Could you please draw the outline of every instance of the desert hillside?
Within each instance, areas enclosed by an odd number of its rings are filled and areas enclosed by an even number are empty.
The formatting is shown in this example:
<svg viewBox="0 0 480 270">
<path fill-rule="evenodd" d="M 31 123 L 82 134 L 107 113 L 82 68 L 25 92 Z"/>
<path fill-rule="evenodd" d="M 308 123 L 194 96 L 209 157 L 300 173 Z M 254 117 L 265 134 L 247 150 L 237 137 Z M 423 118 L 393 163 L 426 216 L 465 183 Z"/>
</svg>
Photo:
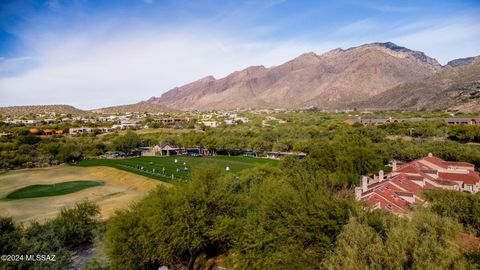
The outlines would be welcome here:
<svg viewBox="0 0 480 270">
<path fill-rule="evenodd" d="M 416 81 L 432 75 L 442 68 L 436 60 L 427 56 L 423 53 L 398 46 L 392 43 L 372 43 L 344 50 L 336 49 L 320 55 L 311 52 L 302 55 L 284 64 L 269 68 L 261 66 L 254 66 L 232 73 L 224 78 L 218 79 L 210 76 L 180 87 L 175 88 L 165 93 L 160 97 L 153 97 L 145 102 L 153 104 L 160 104 L 173 108 L 186 110 L 197 109 L 203 110 L 210 109 L 261 108 L 300 108 L 314 106 L 325 108 L 335 108 L 344 104 L 364 100 L 398 85 L 408 82 Z"/>
<path fill-rule="evenodd" d="M 61 114 L 84 115 L 88 115 L 88 112 L 74 107 L 69 105 L 29 105 L 27 106 L 18 106 L 0 107 L 0 115 L 5 116 L 22 116 L 32 114 L 46 114 L 50 113 Z"/>
<path fill-rule="evenodd" d="M 480 58 L 477 57 L 476 60 L 465 63 L 454 65 L 448 65 L 441 71 L 427 78 L 413 82 L 400 85 L 376 96 L 365 102 L 360 103 L 357 107 L 391 109 L 404 109 L 417 110 L 426 109 L 430 110 L 439 109 L 449 109 L 453 111 L 470 112 L 480 112 Z"/>
<path fill-rule="evenodd" d="M 124 105 L 115 106 L 102 108 L 91 110 L 92 112 L 99 113 L 109 113 L 107 114 L 116 113 L 139 112 L 156 113 L 166 112 L 170 112 L 175 111 L 171 109 L 159 104 L 154 104 L 143 102 L 139 102 L 139 103 Z"/>
</svg>

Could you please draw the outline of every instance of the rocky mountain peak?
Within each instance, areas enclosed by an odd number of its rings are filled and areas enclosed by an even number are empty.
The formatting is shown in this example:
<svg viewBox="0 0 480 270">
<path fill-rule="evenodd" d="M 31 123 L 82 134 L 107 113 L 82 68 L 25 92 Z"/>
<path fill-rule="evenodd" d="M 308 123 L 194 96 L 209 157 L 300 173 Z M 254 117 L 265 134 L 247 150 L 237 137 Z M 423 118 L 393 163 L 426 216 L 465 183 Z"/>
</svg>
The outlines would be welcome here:
<svg viewBox="0 0 480 270">
<path fill-rule="evenodd" d="M 292 60 L 294 61 L 299 61 L 303 62 L 310 61 L 317 61 L 319 57 L 316 53 L 312 52 L 308 52 L 301 55 L 294 59 Z"/>
<path fill-rule="evenodd" d="M 471 57 L 455 59 L 450 61 L 446 64 L 446 66 L 451 67 L 458 67 L 470 64 L 476 61 L 480 61 L 480 56 L 475 56 L 477 57 Z"/>
<path fill-rule="evenodd" d="M 334 108 L 339 105 L 363 100 L 387 90 L 400 84 L 411 82 L 431 76 L 441 69 L 440 64 L 434 59 L 427 56 L 422 52 L 411 50 L 391 42 L 367 44 L 349 49 L 336 49 L 320 55 L 313 52 L 305 53 L 283 64 L 269 68 L 262 66 L 252 66 L 242 70 L 234 72 L 224 78 L 216 79 L 210 76 L 204 78 L 166 92 L 159 98 L 152 98 L 148 100 L 168 107 L 187 110 L 194 109 L 202 110 L 242 108 L 301 108 L 311 106 L 326 108 Z"/>
</svg>

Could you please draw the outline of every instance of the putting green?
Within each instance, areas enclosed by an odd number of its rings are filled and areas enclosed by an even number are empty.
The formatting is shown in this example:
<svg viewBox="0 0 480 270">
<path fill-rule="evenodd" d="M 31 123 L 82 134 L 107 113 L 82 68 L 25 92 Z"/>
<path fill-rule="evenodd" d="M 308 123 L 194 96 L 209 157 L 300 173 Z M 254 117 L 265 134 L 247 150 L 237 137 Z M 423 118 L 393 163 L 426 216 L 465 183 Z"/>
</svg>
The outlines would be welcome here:
<svg viewBox="0 0 480 270">
<path fill-rule="evenodd" d="M 100 181 L 92 181 L 81 180 L 77 181 L 73 181 L 44 185 L 32 185 L 21 188 L 14 191 L 10 193 L 5 196 L 4 200 L 15 200 L 22 199 L 43 197 L 56 196 L 68 194 L 92 187 L 99 186 L 103 185 L 104 183 Z"/>
</svg>

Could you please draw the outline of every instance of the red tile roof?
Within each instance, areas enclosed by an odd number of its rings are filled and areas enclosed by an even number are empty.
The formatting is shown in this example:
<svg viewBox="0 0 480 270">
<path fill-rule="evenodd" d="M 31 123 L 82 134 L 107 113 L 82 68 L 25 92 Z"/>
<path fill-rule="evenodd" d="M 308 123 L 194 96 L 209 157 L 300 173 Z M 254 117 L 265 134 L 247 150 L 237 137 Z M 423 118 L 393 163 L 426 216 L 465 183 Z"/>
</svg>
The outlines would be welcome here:
<svg viewBox="0 0 480 270">
<path fill-rule="evenodd" d="M 418 197 L 424 189 L 436 189 L 441 188 L 434 185 L 449 187 L 458 185 L 457 180 L 467 184 L 475 184 L 480 183 L 480 173 L 474 171 L 474 164 L 463 162 L 447 162 L 433 156 L 429 156 L 424 158 L 412 161 L 401 166 L 392 174 L 388 175 L 386 180 L 368 185 L 368 190 L 362 194 L 364 200 L 366 200 L 370 205 L 375 206 L 379 205 L 382 209 L 397 213 L 401 213 L 410 208 L 411 204 L 422 205 L 424 201 Z M 439 172 L 436 168 L 441 167 L 440 171 L 451 169 L 452 166 L 467 167 L 472 167 L 473 169 L 467 173 L 453 172 Z M 413 197 L 413 204 L 399 196 L 408 197 Z M 428 166 L 428 163 L 433 164 L 438 167 Z M 429 162 L 425 165 L 422 160 Z"/>
<path fill-rule="evenodd" d="M 422 187 L 406 177 L 406 175 L 400 174 L 390 179 L 389 183 L 390 182 L 394 185 L 402 188 L 404 190 L 402 191 L 407 191 L 413 193 L 417 195 L 421 194 L 422 190 Z"/>
<path fill-rule="evenodd" d="M 412 166 L 411 164 L 406 164 L 408 165 L 403 166 L 395 171 L 395 172 L 412 173 L 417 173 L 417 169 Z"/>
<path fill-rule="evenodd" d="M 457 173 L 439 173 L 439 178 L 446 181 L 460 181 L 464 183 L 465 184 L 476 184 L 480 182 L 480 176 L 478 172 L 471 171 L 467 174 Z"/>
<path fill-rule="evenodd" d="M 464 162 L 457 162 L 445 161 L 443 162 L 447 165 L 453 166 L 468 167 L 472 167 L 470 168 L 474 169 L 475 165 L 470 163 Z"/>
<path fill-rule="evenodd" d="M 375 191 L 372 195 L 368 197 L 367 201 L 370 205 L 374 206 L 378 204 L 379 202 L 381 208 L 385 210 L 394 212 L 399 213 L 403 212 L 409 208 L 408 203 L 404 200 L 400 198 L 396 199 L 393 199 L 393 196 L 387 192 L 381 191 Z"/>
<path fill-rule="evenodd" d="M 454 186 L 458 184 L 459 183 L 455 183 L 457 182 L 441 179 L 434 179 L 436 180 L 431 180 L 434 182 L 440 185 L 447 186 Z"/>
<path fill-rule="evenodd" d="M 449 165 L 445 164 L 445 161 L 434 156 L 429 156 L 422 158 L 424 160 L 438 166 L 443 168 L 446 169 L 449 167 L 447 166 Z"/>
</svg>

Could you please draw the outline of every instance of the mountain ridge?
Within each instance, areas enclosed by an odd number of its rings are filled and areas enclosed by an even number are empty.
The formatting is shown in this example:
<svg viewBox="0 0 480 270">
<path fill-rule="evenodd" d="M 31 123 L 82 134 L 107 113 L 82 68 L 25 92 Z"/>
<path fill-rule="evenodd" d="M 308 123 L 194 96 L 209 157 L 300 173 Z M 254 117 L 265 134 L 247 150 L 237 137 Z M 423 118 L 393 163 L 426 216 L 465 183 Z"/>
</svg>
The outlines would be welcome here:
<svg viewBox="0 0 480 270">
<path fill-rule="evenodd" d="M 90 110 L 90 111 L 95 113 L 114 114 L 118 113 L 137 112 L 157 113 L 174 112 L 175 110 L 174 109 L 166 108 L 165 106 L 158 104 L 153 104 L 146 102 L 141 102 L 137 103 L 124 105 L 121 105 L 106 107 L 95 109 Z"/>
<path fill-rule="evenodd" d="M 201 79 L 170 90 L 158 97 L 152 97 L 145 102 L 163 105 L 172 108 L 187 110 L 270 108 L 284 108 L 289 109 L 313 106 L 328 108 L 335 108 L 341 105 L 366 99 L 403 83 L 413 81 L 427 77 L 442 69 L 441 65 L 433 58 L 429 57 L 422 52 L 412 50 L 402 47 L 390 42 L 384 43 L 372 43 L 346 49 L 335 49 L 319 55 L 312 52 L 308 52 L 280 65 L 267 68 L 263 66 L 251 66 L 242 70 L 234 72 L 222 78 L 216 79 L 212 76 L 208 76 Z"/>
<path fill-rule="evenodd" d="M 30 105 L 10 106 L 0 107 L 0 115 L 5 116 L 22 116 L 30 114 L 46 114 L 50 113 L 61 114 L 84 115 L 88 115 L 89 113 L 88 111 L 79 109 L 73 106 L 64 104 L 53 104 L 49 105 Z"/>
<path fill-rule="evenodd" d="M 425 109 L 434 110 L 440 109 L 447 110 L 465 112 L 480 112 L 480 57 L 472 58 L 467 63 L 463 61 L 459 64 L 453 66 L 447 65 L 441 71 L 421 80 L 416 81 L 403 84 L 388 90 L 373 97 L 366 101 L 351 105 L 360 108 L 369 108 L 415 110 L 421 110 Z"/>
</svg>

